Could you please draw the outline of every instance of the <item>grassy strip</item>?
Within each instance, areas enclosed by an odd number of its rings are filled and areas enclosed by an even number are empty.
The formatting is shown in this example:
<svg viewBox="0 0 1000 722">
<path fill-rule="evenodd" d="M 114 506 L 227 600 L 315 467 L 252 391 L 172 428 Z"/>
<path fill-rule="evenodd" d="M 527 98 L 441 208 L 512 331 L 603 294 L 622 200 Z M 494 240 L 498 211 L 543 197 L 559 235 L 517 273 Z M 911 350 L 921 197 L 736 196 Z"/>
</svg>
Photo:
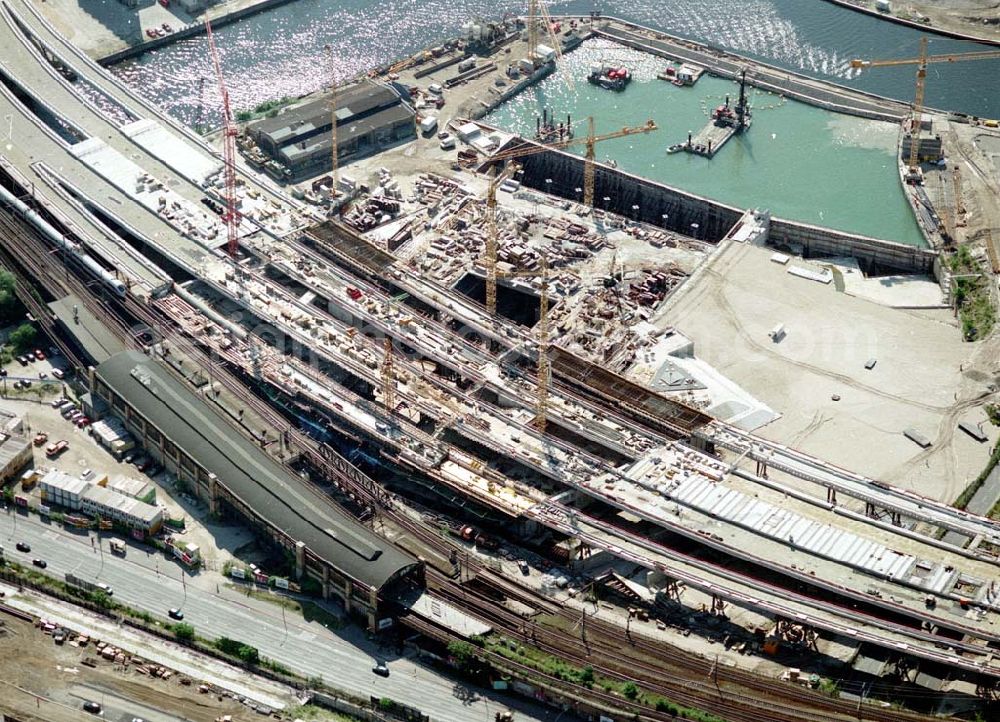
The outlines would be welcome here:
<svg viewBox="0 0 1000 722">
<path fill-rule="evenodd" d="M 984 484 L 986 479 L 1000 461 L 1000 441 L 999 439 L 992 452 L 989 460 L 986 466 L 973 482 L 972 481 L 953 503 L 956 508 L 965 509 L 968 504 L 974 496 Z M 990 516 L 996 518 L 995 516 L 1000 512 L 1000 502 L 998 502 L 990 512 Z"/>
<path fill-rule="evenodd" d="M 302 601 L 281 595 L 258 590 L 248 589 L 232 584 L 228 585 L 232 589 L 246 593 L 252 598 L 267 602 L 301 614 L 306 621 L 317 621 L 328 629 L 337 630 L 344 628 L 344 619 L 330 612 L 315 602 L 307 600 Z"/>
<path fill-rule="evenodd" d="M 569 663 L 564 660 L 527 645 L 512 642 L 503 637 L 491 637 L 484 640 L 484 647 L 488 650 L 513 661 L 535 669 L 543 674 L 591 689 L 596 686 L 609 693 L 616 694 L 635 703 L 644 705 L 657 711 L 670 713 L 681 719 L 693 720 L 695 722 L 726 722 L 723 718 L 703 710 L 682 706 L 664 697 L 645 691 L 632 681 L 621 681 L 595 673 L 591 666 L 578 667 Z"/>
<path fill-rule="evenodd" d="M 986 273 L 979 261 L 974 258 L 966 245 L 962 245 L 948 261 L 954 275 L 954 300 L 961 321 L 963 337 L 966 341 L 981 340 L 989 334 L 995 324 L 996 310 L 993 305 L 990 287 L 992 276 Z"/>
</svg>

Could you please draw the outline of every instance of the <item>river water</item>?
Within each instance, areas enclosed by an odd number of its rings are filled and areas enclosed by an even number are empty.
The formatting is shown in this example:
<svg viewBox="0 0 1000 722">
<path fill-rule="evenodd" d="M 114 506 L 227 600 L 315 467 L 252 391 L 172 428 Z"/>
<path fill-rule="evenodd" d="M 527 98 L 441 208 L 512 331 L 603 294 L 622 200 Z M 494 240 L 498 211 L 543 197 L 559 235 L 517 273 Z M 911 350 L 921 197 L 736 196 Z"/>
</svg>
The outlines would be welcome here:
<svg viewBox="0 0 1000 722">
<path fill-rule="evenodd" d="M 736 83 L 704 75 L 694 87 L 680 88 L 656 78 L 666 62 L 602 39 L 591 39 L 565 57 L 560 71 L 501 106 L 485 120 L 530 137 L 535 132 L 535 119 L 545 107 L 563 120 L 569 112 L 580 135 L 586 132 L 582 124 L 585 115 L 593 115 L 597 134 L 643 124 L 651 117 L 660 128 L 655 132 L 602 142 L 597 148 L 598 160 L 613 159 L 623 170 L 740 207 L 767 207 L 776 216 L 912 244 L 925 244 L 900 186 L 895 158 L 898 129 L 897 125 L 836 114 L 763 92 L 750 92 L 754 120 L 747 134 L 734 137 L 711 159 L 686 153 L 666 154 L 665 147 L 685 140 L 689 131 L 697 132 L 708 120 L 708 111 L 739 94 Z M 634 82 L 618 94 L 586 83 L 590 62 L 603 62 L 629 66 Z M 574 78 L 572 91 L 563 78 L 567 73 Z"/>
<path fill-rule="evenodd" d="M 629 170 L 743 207 L 760 204 L 785 217 L 912 243 L 922 242 L 896 179 L 891 147 L 896 132 L 887 125 L 854 120 L 790 102 L 770 110 L 764 97 L 751 134 L 732 143 L 711 161 L 679 154 L 666 159 L 662 148 L 704 123 L 701 105 L 733 88 L 719 79 L 703 77 L 696 89 L 674 89 L 644 73 L 643 80 L 610 101 L 581 81 L 577 99 L 560 98 L 555 77 L 493 116 L 500 122 L 522 129 L 532 128 L 536 109 L 542 105 L 580 117 L 593 113 L 604 130 L 653 116 L 666 131 L 630 141 L 633 147 L 601 148 Z M 271 99 L 306 94 L 410 53 L 456 34 L 467 19 L 525 12 L 526 2 L 473 0 L 346 0 L 335 4 L 318 0 L 298 0 L 215 31 L 234 110 L 248 109 Z M 687 38 L 708 42 L 785 68 L 907 101 L 913 96 L 914 67 L 882 68 L 861 73 L 848 67 L 851 57 L 914 57 L 921 33 L 817 0 L 626 0 L 606 12 Z M 220 122 L 218 91 L 204 37 L 195 37 L 115 66 L 112 71 L 189 125 L 217 126 Z M 927 105 L 1000 118 L 1000 60 L 929 66 Z M 931 36 L 931 53 L 967 52 L 984 46 Z M 598 7 L 590 0 L 551 3 L 551 13 L 585 14 Z M 577 76 L 583 67 L 574 59 Z"/>
<path fill-rule="evenodd" d="M 497 18 L 505 12 L 524 14 L 527 2 L 475 0 L 343 0 L 335 4 L 324 0 L 297 0 L 215 31 L 234 109 L 251 108 L 266 100 L 309 93 L 330 83 L 331 71 L 324 47 L 330 45 L 336 59 L 336 76 L 341 79 L 413 52 L 446 37 L 456 36 L 462 23 L 474 17 Z M 847 10 L 821 0 L 626 0 L 604 8 L 607 12 L 678 35 L 715 44 L 790 69 L 900 99 L 912 99 L 914 67 L 883 68 L 858 74 L 847 66 L 852 57 L 915 57 L 920 32 Z M 194 37 L 116 66 L 112 71 L 161 102 L 167 111 L 191 124 L 198 120 L 215 125 L 218 117 L 216 83 L 204 37 Z M 931 65 L 928 74 L 927 104 L 989 117 L 1000 117 L 1000 59 L 949 65 Z M 963 52 L 983 48 L 975 44 L 931 36 L 931 53 Z M 600 6 L 589 0 L 551 3 L 551 13 L 585 14 Z"/>
</svg>

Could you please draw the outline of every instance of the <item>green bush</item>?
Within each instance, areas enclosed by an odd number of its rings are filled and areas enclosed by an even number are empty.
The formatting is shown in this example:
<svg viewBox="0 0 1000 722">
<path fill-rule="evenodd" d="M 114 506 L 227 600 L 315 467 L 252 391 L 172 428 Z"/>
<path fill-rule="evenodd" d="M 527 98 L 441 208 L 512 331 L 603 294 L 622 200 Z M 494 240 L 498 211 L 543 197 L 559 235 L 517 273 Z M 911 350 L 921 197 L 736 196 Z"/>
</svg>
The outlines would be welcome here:
<svg viewBox="0 0 1000 722">
<path fill-rule="evenodd" d="M 9 339 L 17 352 L 25 352 L 31 350 L 37 338 L 37 331 L 33 325 L 29 323 L 23 323 L 12 332 Z"/>
<path fill-rule="evenodd" d="M 636 700 L 639 695 L 639 688 L 633 681 L 627 681 L 622 688 L 622 694 L 628 699 L 633 701 Z"/>
<path fill-rule="evenodd" d="M 192 625 L 185 623 L 178 623 L 173 625 L 172 630 L 177 639 L 184 642 L 192 642 L 195 636 L 195 630 Z"/>
</svg>

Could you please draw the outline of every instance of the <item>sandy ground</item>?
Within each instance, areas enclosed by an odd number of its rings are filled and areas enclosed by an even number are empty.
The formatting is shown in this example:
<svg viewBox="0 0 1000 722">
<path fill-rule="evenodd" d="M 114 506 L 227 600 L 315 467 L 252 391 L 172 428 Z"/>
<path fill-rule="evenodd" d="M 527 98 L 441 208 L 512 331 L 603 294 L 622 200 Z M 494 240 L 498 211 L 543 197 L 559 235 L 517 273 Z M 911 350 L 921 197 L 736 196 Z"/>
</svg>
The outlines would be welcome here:
<svg viewBox="0 0 1000 722">
<path fill-rule="evenodd" d="M 694 284 L 689 284 L 668 308 L 660 324 L 675 325 L 695 342 L 695 353 L 783 415 L 757 433 L 845 467 L 944 500 L 952 500 L 982 468 L 988 457 L 988 447 L 955 430 L 959 420 L 985 421 L 981 405 L 1000 381 L 995 340 L 974 344 L 963 343 L 949 310 L 898 310 L 837 291 L 833 283 L 825 285 L 789 275 L 784 267 L 771 261 L 771 250 L 738 245 L 723 250 Z M 934 442 L 924 451 L 902 435 L 911 426 Z M 772 343 L 767 332 L 781 322 L 788 332 L 780 343 Z M 870 372 L 863 367 L 873 357 L 878 363 Z M 995 429 L 984 423 L 986 432 L 995 437 Z M 811 265 L 796 259 L 795 265 Z"/>
<path fill-rule="evenodd" d="M 163 722 L 183 719 L 208 720 L 229 713 L 238 721 L 260 718 L 230 698 L 197 693 L 198 679 L 190 686 L 181 685 L 181 679 L 192 680 L 184 675 L 176 675 L 167 681 L 139 673 L 135 664 L 122 667 L 97 656 L 94 642 L 82 647 L 66 644 L 57 646 L 52 639 L 29 623 L 7 615 L 0 615 L 0 706 L 0 713 L 12 715 L 23 721 L 76 722 L 88 716 L 81 710 L 84 700 L 103 702 L 108 719 L 130 719 L 134 715 Z M 95 660 L 94 668 L 82 663 L 84 659 Z"/>
<path fill-rule="evenodd" d="M 917 20 L 921 16 L 928 18 L 927 27 L 941 29 L 995 42 L 1000 40 L 1000 3 L 995 0 L 920 0 L 903 2 L 896 0 L 892 4 L 892 14 L 904 19 Z M 845 4 L 853 4 L 871 11 L 875 10 L 875 0 L 844 0 Z"/>
</svg>

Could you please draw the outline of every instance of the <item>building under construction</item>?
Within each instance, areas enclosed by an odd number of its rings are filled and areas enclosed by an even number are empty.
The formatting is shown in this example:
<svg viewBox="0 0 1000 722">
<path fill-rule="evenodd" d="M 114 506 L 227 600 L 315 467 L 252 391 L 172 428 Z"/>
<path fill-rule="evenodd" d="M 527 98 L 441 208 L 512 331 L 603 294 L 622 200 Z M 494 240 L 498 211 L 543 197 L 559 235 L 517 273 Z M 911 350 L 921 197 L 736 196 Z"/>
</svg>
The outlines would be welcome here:
<svg viewBox="0 0 1000 722">
<path fill-rule="evenodd" d="M 524 580 L 504 582 L 509 590 L 534 582 L 569 607 L 598 579 L 611 579 L 631 603 L 724 627 L 737 609 L 754 622 L 730 630 L 749 649 L 791 649 L 850 662 L 870 648 L 993 689 L 1000 678 L 997 571 L 1000 524 L 806 454 L 753 432 L 777 415 L 696 361 L 692 342 L 659 313 L 724 254 L 763 252 L 784 265 L 793 249 L 804 256 L 855 256 L 869 268 L 928 274 L 940 263 L 936 252 L 771 218 L 766 210 L 740 209 L 632 176 L 595 161 L 595 143 L 657 129 L 652 123 L 601 134 L 594 128 L 544 147 L 458 114 L 440 130 L 450 136 L 419 138 L 402 150 L 352 165 L 351 206 L 338 214 L 285 194 L 227 159 L 230 183 L 199 139 L 150 122 L 160 142 L 143 145 L 102 114 L 18 104 L 24 142 L 0 163 L 3 200 L 11 209 L 4 260 L 37 279 L 48 296 L 75 294 L 134 351 L 114 354 L 91 373 L 91 392 L 214 507 L 221 501 L 260 523 L 304 560 L 300 572 L 373 617 L 386 611 L 377 593 L 420 583 L 422 565 L 353 523 L 320 519 L 310 503 L 274 489 L 312 475 L 350 508 L 420 530 L 414 519 L 436 508 L 430 539 L 457 524 L 467 555 L 504 569 L 496 538 L 512 549 Z M 242 150 L 253 166 L 284 182 L 315 176 L 332 163 L 331 104 L 320 99 L 250 125 Z M 366 80 L 339 93 L 336 108 L 338 158 L 352 159 L 415 137 L 415 114 L 430 115 L 430 87 L 403 99 L 392 86 Z M 454 74 L 465 55 L 416 61 L 399 71 L 406 86 L 430 63 L 438 67 L 457 107 L 478 110 L 529 85 L 555 58 L 540 58 L 515 37 L 484 64 Z M 263 420 L 230 450 L 222 432 L 201 429 L 194 399 L 161 363 L 181 355 L 206 400 L 222 387 Z M 83 119 L 70 152 L 44 124 L 53 113 Z M 31 307 L 55 337 L 75 334 L 73 324 Z M 131 108 L 135 100 L 120 92 L 115 101 Z M 124 198 L 110 210 L 99 198 Z M 820 274 L 798 268 L 803 283 Z"/>
</svg>

